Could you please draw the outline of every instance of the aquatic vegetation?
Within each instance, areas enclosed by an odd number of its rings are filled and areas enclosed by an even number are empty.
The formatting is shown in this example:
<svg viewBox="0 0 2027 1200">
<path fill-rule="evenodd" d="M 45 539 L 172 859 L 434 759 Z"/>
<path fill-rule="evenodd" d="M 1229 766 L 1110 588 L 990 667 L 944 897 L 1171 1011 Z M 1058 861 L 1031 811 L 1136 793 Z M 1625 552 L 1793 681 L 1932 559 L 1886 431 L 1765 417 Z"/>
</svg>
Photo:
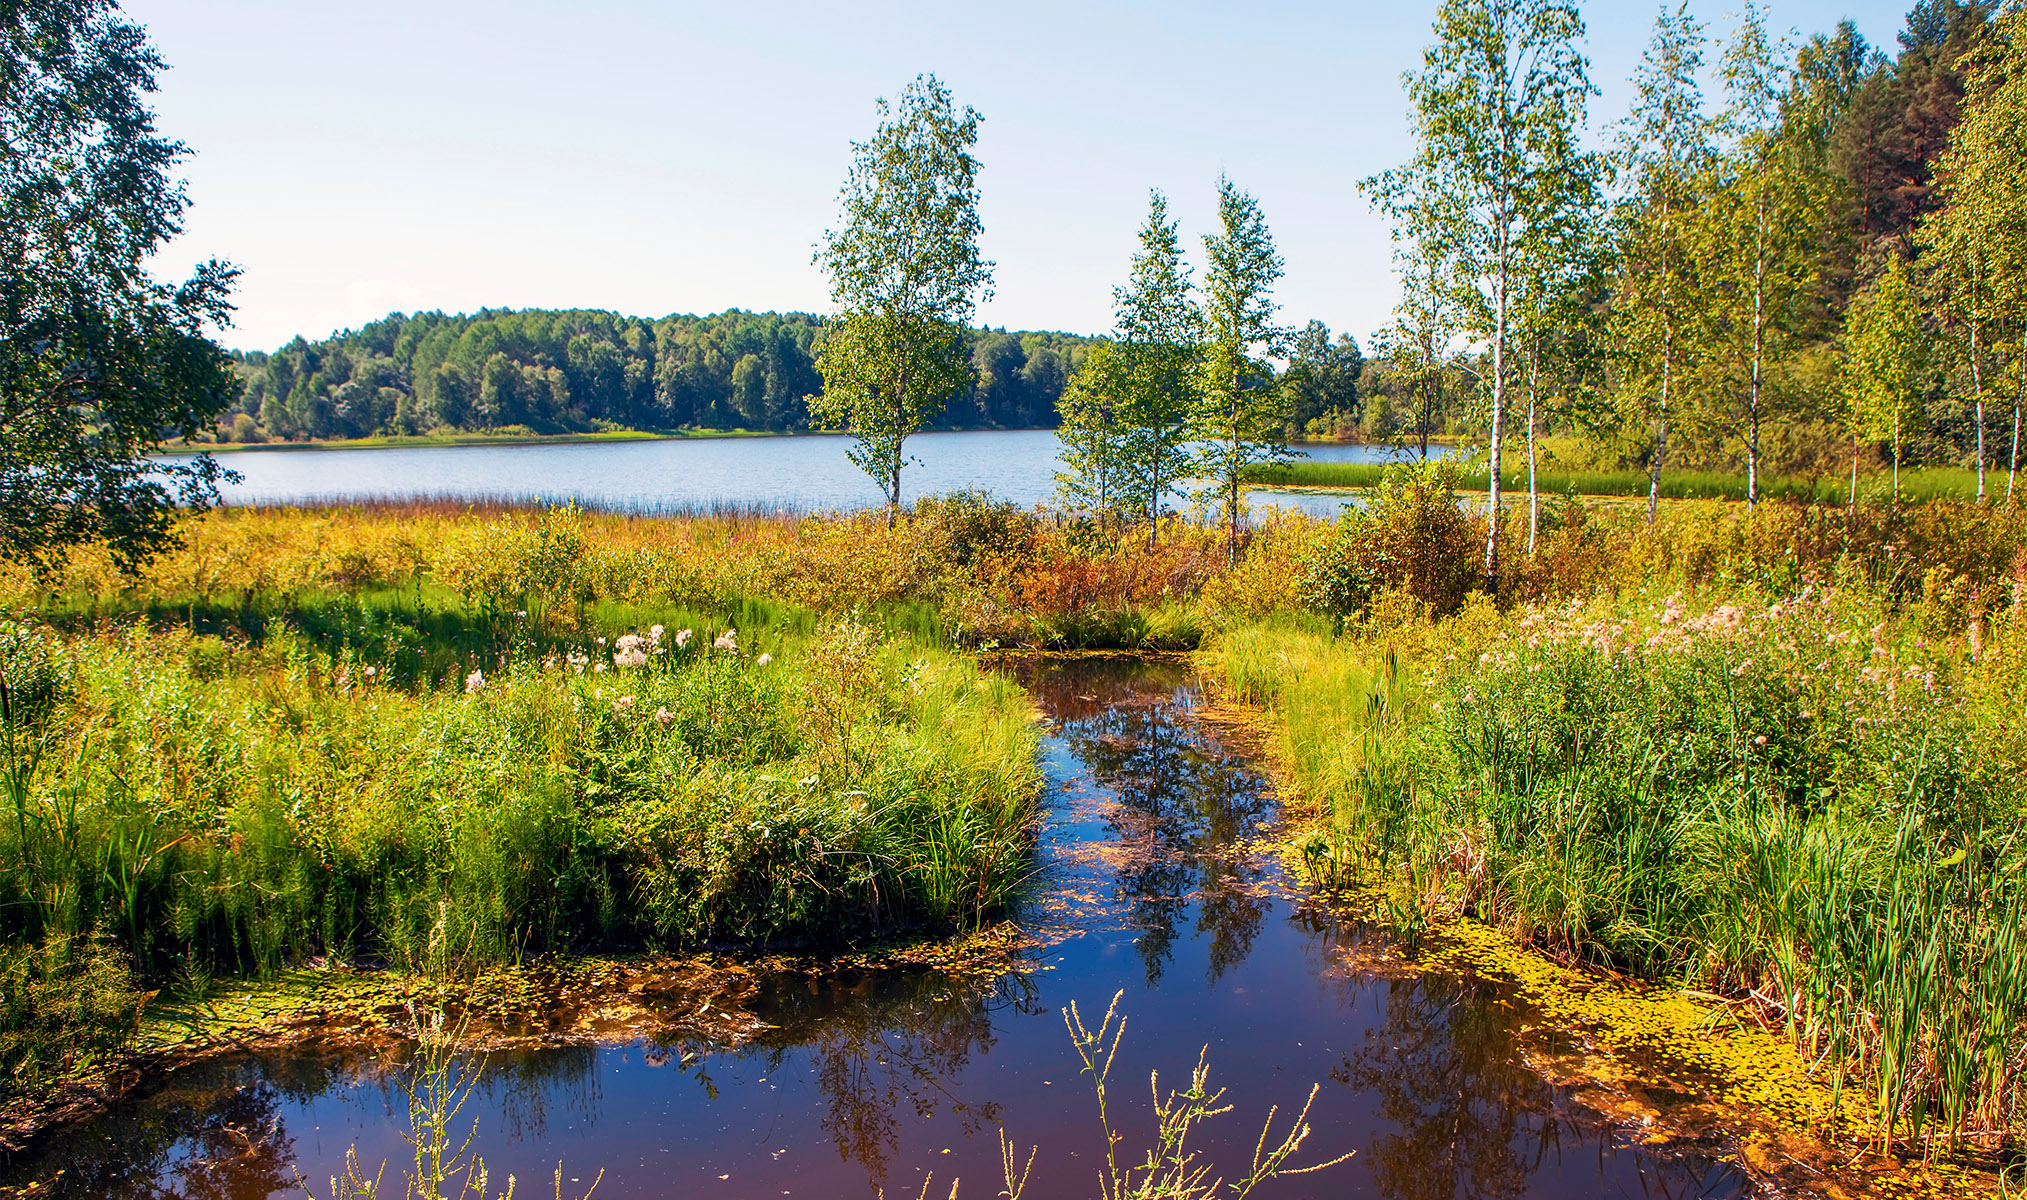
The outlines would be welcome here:
<svg viewBox="0 0 2027 1200">
<path fill-rule="evenodd" d="M 1329 808 L 1330 824 L 1304 851 L 1312 874 L 1329 883 L 1374 885 L 1406 919 L 1475 913 L 1561 956 L 1749 1001 L 1833 1081 L 1868 1091 L 1885 1140 L 1987 1142 L 2020 1126 L 2027 1030 L 2027 961 L 2019 942 L 2026 915 L 2021 672 L 2027 632 L 2016 609 L 1993 613 L 1932 578 L 1918 602 L 1897 605 L 1871 589 L 1807 585 L 1779 599 L 1649 591 L 1500 613 L 1482 603 L 1447 621 L 1366 627 L 1338 640 L 1320 632 L 1259 627 L 1228 634 L 1206 658 L 1242 698 L 1273 707 L 1277 755 L 1301 790 Z"/>
<path fill-rule="evenodd" d="M 80 1055 L 120 1024 L 127 969 L 148 980 L 191 972 L 261 973 L 323 957 L 416 966 L 440 921 L 456 956 L 480 964 L 582 946 L 684 947 L 715 940 L 847 942 L 885 928 L 951 929 L 979 923 L 1020 885 L 1038 788 L 1031 706 L 1016 686 L 936 649 L 858 632 L 846 621 L 801 634 L 625 632 L 556 655 L 508 654 L 434 684 L 390 682 L 370 658 L 328 653 L 301 635 L 272 631 L 262 642 L 225 642 L 133 624 L 74 635 L 10 625 L 3 636 L 7 679 L 52 679 L 32 717 L 10 718 L 6 762 L 12 811 L 0 832 L 0 914 L 10 951 L 8 974 L 44 982 L 10 995 L 5 1034 Z M 845 642 L 862 675 L 848 695 L 807 686 L 804 662 L 834 661 Z M 11 1054 L 10 1087 L 26 1087 L 58 1066 L 33 1049 Z M 99 998 L 75 1011 L 16 1000 L 64 990 Z"/>
<path fill-rule="evenodd" d="M 463 1024 L 447 1023 L 441 1010 L 425 1014 L 411 1005 L 407 1030 L 414 1047 L 411 1059 L 396 1079 L 405 1102 L 406 1127 L 401 1135 L 412 1151 L 412 1165 L 402 1178 L 401 1196 L 406 1200 L 514 1200 L 518 1180 L 511 1174 L 497 1194 L 484 1158 L 473 1149 L 480 1130 L 476 1117 L 467 1128 L 458 1123 L 485 1074 L 485 1058 L 471 1053 Z M 346 1151 L 342 1173 L 329 1179 L 331 1200 L 376 1200 L 393 1194 L 386 1187 L 386 1163 L 369 1178 L 365 1173 L 354 1146 Z M 559 1163 L 553 1175 L 554 1197 L 564 1200 L 562 1167 Z M 580 1197 L 586 1200 L 594 1193 L 604 1173 L 601 1169 Z"/>
</svg>

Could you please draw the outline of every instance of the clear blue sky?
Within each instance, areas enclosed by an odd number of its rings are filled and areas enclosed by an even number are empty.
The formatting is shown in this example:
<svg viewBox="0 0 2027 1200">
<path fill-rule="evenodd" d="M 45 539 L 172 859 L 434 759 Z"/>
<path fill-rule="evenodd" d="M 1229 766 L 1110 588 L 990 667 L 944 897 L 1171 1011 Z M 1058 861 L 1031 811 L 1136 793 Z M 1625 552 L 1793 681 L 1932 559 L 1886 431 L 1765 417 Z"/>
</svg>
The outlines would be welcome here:
<svg viewBox="0 0 2027 1200">
<path fill-rule="evenodd" d="M 172 67 L 156 100 L 164 130 L 192 146 L 188 231 L 159 261 L 166 274 L 213 254 L 245 268 L 230 346 L 271 349 L 298 333 L 316 337 L 399 310 L 583 306 L 649 316 L 736 308 L 822 311 L 827 290 L 810 263 L 811 245 L 831 220 L 851 141 L 871 133 L 875 99 L 932 70 L 982 114 L 985 253 L 997 262 L 996 296 L 979 314 L 991 325 L 1096 332 L 1110 326 L 1110 290 L 1123 274 L 1150 186 L 1166 190 L 1195 248 L 1212 215 L 1213 182 L 1221 169 L 1259 197 L 1289 268 L 1279 294 L 1284 322 L 1317 318 L 1361 337 L 1383 324 L 1394 299 L 1387 228 L 1356 193 L 1355 183 L 1407 154 L 1402 72 L 1420 64 L 1435 0 L 1386 3 L 1034 2 L 994 6 L 878 0 L 856 3 L 389 0 L 129 0 Z M 1587 3 L 1596 130 L 1621 115 L 1654 5 Z M 1771 24 L 1809 35 L 1850 16 L 1873 43 L 1891 50 L 1910 0 L 1774 0 Z M 1695 7 L 1721 38 L 1737 4 L 1718 0 Z"/>
</svg>

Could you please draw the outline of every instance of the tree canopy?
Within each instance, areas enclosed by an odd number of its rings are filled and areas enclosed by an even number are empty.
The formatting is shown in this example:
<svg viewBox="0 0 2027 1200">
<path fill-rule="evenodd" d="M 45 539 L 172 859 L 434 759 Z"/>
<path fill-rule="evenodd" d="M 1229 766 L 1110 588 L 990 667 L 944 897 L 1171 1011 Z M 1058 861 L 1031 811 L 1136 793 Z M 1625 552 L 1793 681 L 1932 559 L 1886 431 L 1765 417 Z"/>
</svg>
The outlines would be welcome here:
<svg viewBox="0 0 2027 1200">
<path fill-rule="evenodd" d="M 0 281 L 0 539 L 11 556 L 36 561 L 70 544 L 103 539 L 121 563 L 133 566 L 172 542 L 175 510 L 215 503 L 219 469 L 208 456 L 177 464 L 148 458 L 169 434 L 194 434 L 230 401 L 234 382 L 227 357 L 206 332 L 229 319 L 232 267 L 207 261 L 181 284 L 159 283 L 146 271 L 147 258 L 180 230 L 187 199 L 173 172 L 187 148 L 161 134 L 144 99 L 164 65 L 141 31 L 104 0 L 52 0 L 0 7 Z"/>
</svg>

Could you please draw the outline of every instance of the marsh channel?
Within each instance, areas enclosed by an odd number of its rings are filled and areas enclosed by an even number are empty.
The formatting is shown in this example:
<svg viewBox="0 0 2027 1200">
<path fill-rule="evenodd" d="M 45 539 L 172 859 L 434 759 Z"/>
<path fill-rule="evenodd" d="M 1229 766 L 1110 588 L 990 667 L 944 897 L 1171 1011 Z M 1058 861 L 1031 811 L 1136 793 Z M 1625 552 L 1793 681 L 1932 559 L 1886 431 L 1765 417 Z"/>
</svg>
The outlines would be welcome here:
<svg viewBox="0 0 2027 1200">
<path fill-rule="evenodd" d="M 1354 1152 L 1341 1166 L 1270 1182 L 1258 1194 L 1271 1197 L 1504 1198 L 1719 1198 L 1752 1194 L 1743 1176 L 1701 1149 L 1649 1145 L 1529 1069 L 1520 1036 L 1528 1012 L 1497 979 L 1376 969 L 1381 934 L 1305 902 L 1264 844 L 1278 816 L 1272 785 L 1207 712 L 1207 691 L 1181 662 L 1103 658 L 1013 663 L 1048 718 L 1043 747 L 1049 791 L 1032 896 L 1018 916 L 1036 943 L 996 974 L 924 968 L 798 972 L 762 980 L 749 997 L 754 1032 L 729 1043 L 681 1035 L 600 1039 L 492 1054 L 468 1110 L 496 1186 L 514 1172 L 525 1194 L 547 1195 L 558 1162 L 570 1195 L 603 1173 L 596 1197 L 915 1197 L 933 1172 L 937 1198 L 960 1176 L 965 1197 L 999 1192 L 999 1130 L 1019 1146 L 1040 1145 L 1028 1197 L 1096 1196 L 1102 1148 L 1093 1095 L 1060 1016 L 1073 1000 L 1094 1023 L 1116 992 L 1129 1023 L 1111 1083 L 1130 1155 L 1151 1135 L 1148 1074 L 1180 1087 L 1203 1047 L 1234 1111 L 1205 1124 L 1201 1148 L 1236 1178 L 1272 1104 L 1285 1114 L 1319 1083 L 1303 1163 Z M 395 1180 L 406 1157 L 404 1102 L 383 1051 L 315 1044 L 209 1060 L 170 1074 L 140 1099 L 51 1136 L 0 1170 L 0 1185 L 49 1180 L 56 1196 L 247 1198 L 302 1194 L 297 1172 L 321 1196 L 349 1146 Z"/>
</svg>

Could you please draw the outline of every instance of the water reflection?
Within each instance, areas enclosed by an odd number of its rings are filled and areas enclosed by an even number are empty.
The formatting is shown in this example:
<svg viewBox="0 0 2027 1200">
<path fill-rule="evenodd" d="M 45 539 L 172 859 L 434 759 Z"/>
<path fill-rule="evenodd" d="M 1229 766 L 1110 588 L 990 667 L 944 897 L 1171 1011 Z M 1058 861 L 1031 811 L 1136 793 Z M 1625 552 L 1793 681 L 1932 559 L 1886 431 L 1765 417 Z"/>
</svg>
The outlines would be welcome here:
<svg viewBox="0 0 2027 1200">
<path fill-rule="evenodd" d="M 840 1161 L 859 1164 L 875 1192 L 888 1183 L 904 1112 L 919 1122 L 942 1110 L 954 1118 L 966 1139 L 997 1125 L 1003 1110 L 999 1101 L 967 1095 L 955 1086 L 975 1056 L 990 1054 L 996 1043 L 994 1017 L 998 1011 L 1041 1012 L 1033 979 L 1017 973 L 970 983 L 937 972 L 858 972 L 849 976 L 781 981 L 763 997 L 761 1012 L 772 1027 L 759 1040 L 770 1077 L 800 1058 L 808 1059 L 822 1104 L 821 1128 L 833 1143 Z"/>
<path fill-rule="evenodd" d="M 921 969 L 772 975 L 754 991 L 711 995 L 749 1008 L 760 1032 L 738 1046 L 712 1042 L 672 1007 L 666 1036 L 613 1045 L 559 1045 L 495 1056 L 470 1113 L 484 1128 L 479 1148 L 496 1174 L 544 1181 L 559 1160 L 586 1180 L 603 1168 L 600 1200 L 702 1191 L 719 1198 L 917 1194 L 927 1170 L 989 1195 L 998 1176 L 998 1133 L 1043 1147 L 1030 1195 L 1089 1195 L 1103 1145 L 1057 1011 L 1071 1000 L 1100 1009 L 1122 987 L 1132 1023 L 1118 1078 L 1174 1077 L 1209 1042 L 1214 1076 L 1238 1111 L 1203 1129 L 1205 1151 L 1221 1162 L 1246 1158 L 1268 1105 L 1298 1102 L 1312 1080 L 1325 1083 L 1312 1115 L 1317 1158 L 1357 1150 L 1346 1166 L 1277 1183 L 1278 1197 L 1497 1198 L 1743 1195 L 1738 1178 L 1704 1160 L 1670 1158 L 1634 1146 L 1527 1069 L 1517 1041 L 1522 1014 L 1498 988 L 1470 979 L 1396 978 L 1357 964 L 1371 934 L 1290 902 L 1270 858 L 1249 848 L 1275 815 L 1267 782 L 1194 716 L 1203 697 L 1180 665 L 1085 659 L 1013 667 L 1052 719 L 1044 749 L 1053 786 L 1036 893 L 1021 915 L 1051 939 L 1017 969 L 989 977 Z M 402 1159 L 402 1098 L 383 1056 L 358 1049 L 248 1057 L 176 1073 L 155 1094 L 0 1167 L 0 1185 L 60 1175 L 52 1196 L 256 1198 L 292 1192 L 296 1174 L 323 1181 L 355 1142 L 365 1163 Z M 1144 1092 L 1121 1110 L 1130 1139 L 1148 1132 Z"/>
<path fill-rule="evenodd" d="M 1246 848 L 1272 818 L 1272 795 L 1263 778 L 1188 716 L 1200 703 L 1200 693 L 1178 664 L 1101 660 L 1028 664 L 1020 672 L 1022 680 L 1056 719 L 1059 738 L 1099 797 L 1108 861 L 1143 963 L 1145 984 L 1158 984 L 1174 953 L 1179 923 L 1194 909 L 1193 935 L 1208 939 L 1206 978 L 1212 984 L 1244 961 L 1269 909 L 1264 888 L 1266 869 Z"/>
</svg>

